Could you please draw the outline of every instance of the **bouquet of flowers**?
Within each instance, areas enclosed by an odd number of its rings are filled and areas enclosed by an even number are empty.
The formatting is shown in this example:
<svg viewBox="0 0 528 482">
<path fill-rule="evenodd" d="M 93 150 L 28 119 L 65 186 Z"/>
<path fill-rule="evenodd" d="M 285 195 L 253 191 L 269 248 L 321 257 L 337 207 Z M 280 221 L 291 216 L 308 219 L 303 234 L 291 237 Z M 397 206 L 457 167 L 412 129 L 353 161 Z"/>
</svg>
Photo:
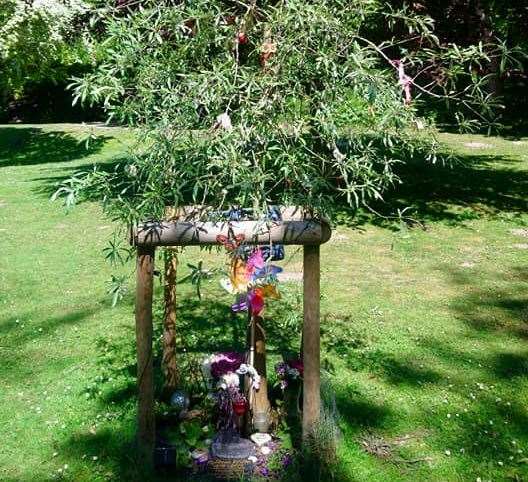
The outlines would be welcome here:
<svg viewBox="0 0 528 482">
<path fill-rule="evenodd" d="M 282 390 L 286 389 L 290 381 L 302 379 L 303 375 L 303 361 L 300 359 L 292 359 L 287 361 L 283 361 L 276 364 L 275 371 L 279 380 L 280 386 Z"/>
<path fill-rule="evenodd" d="M 245 358 L 245 354 L 234 352 L 222 352 L 210 356 L 205 359 L 202 365 L 202 369 L 204 376 L 208 381 L 210 388 L 215 387 L 217 390 L 215 396 L 219 413 L 219 420 L 218 427 L 222 437 L 229 438 L 233 436 L 237 430 L 237 416 L 243 415 L 249 406 L 246 398 L 240 389 L 240 377 L 246 375 L 250 376 L 252 380 L 252 387 L 258 390 L 260 382 L 260 377 L 253 366 L 244 362 Z"/>
</svg>

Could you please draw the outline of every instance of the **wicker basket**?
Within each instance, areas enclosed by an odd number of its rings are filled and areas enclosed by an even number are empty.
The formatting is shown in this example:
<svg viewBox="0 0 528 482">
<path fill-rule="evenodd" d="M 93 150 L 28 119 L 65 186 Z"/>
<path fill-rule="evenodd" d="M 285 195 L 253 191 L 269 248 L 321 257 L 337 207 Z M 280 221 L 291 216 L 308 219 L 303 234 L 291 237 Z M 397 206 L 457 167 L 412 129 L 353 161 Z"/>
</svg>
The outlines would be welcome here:
<svg viewBox="0 0 528 482">
<path fill-rule="evenodd" d="M 214 458 L 209 460 L 207 467 L 207 471 L 215 478 L 221 480 L 249 480 L 252 476 L 254 471 L 255 465 L 254 463 L 246 459 L 232 459 Z"/>
</svg>

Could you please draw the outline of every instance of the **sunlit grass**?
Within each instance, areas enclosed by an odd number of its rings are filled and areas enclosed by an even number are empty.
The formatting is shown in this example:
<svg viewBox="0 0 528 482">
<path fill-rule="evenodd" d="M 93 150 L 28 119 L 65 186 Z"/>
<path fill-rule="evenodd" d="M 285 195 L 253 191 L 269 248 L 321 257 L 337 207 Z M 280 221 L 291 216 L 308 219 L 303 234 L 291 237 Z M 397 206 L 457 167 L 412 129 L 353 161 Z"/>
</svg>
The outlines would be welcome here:
<svg viewBox="0 0 528 482">
<path fill-rule="evenodd" d="M 409 215 L 421 221 L 426 229 L 408 227 L 393 217 L 382 222 L 366 215 L 357 217 L 349 228 L 340 226 L 322 250 L 323 360 L 331 371 L 341 417 L 343 437 L 339 455 L 347 480 L 392 481 L 524 480 L 528 475 L 528 414 L 525 401 L 528 395 L 528 308 L 526 296 L 528 239 L 528 141 L 442 134 L 442 139 L 460 154 L 460 166 L 451 168 L 413 165 L 402 172 L 410 182 L 389 196 L 382 212 L 392 216 L 398 208 L 410 206 Z M 129 453 L 134 430 L 134 397 L 116 383 L 101 385 L 101 396 L 91 397 L 87 390 L 99 373 L 97 339 L 134 339 L 132 292 L 113 310 L 105 286 L 113 270 L 100 255 L 113 228 L 97 206 L 84 203 L 67 214 L 60 204 L 48 201 L 55 182 L 79 169 L 124 156 L 130 135 L 120 130 L 93 128 L 102 137 L 86 150 L 84 143 L 89 128 L 77 126 L 0 127 L 0 352 L 1 380 L 0 403 L 0 480 L 38 481 L 56 478 L 79 481 L 128 480 L 136 473 Z M 203 303 L 198 305 L 189 286 L 180 286 L 183 304 L 179 321 L 189 345 L 208 348 L 244 341 L 243 327 L 228 315 L 222 319 L 229 298 L 221 297 L 215 280 L 205 286 Z M 362 440 L 383 439 L 393 448 L 386 459 L 368 453 Z M 181 262 L 202 257 L 208 265 L 222 266 L 224 257 L 192 249 L 184 254 Z M 300 270 L 300 255 L 292 247 L 285 264 L 288 271 Z M 293 282 L 288 290 L 299 289 Z"/>
</svg>

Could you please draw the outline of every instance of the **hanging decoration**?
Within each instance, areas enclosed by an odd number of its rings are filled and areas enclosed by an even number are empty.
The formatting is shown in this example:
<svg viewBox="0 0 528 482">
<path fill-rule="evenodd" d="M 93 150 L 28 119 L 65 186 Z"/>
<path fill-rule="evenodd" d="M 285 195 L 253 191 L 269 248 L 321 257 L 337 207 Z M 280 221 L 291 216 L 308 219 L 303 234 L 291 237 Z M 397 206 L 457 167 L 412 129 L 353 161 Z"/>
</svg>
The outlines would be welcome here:
<svg viewBox="0 0 528 482">
<path fill-rule="evenodd" d="M 281 267 L 267 263 L 264 259 L 263 251 L 259 248 L 252 250 L 246 260 L 243 260 L 248 251 L 238 249 L 240 245 L 236 246 L 229 240 L 218 239 L 226 248 L 231 257 L 229 267 L 229 276 L 220 281 L 222 287 L 230 293 L 237 296 L 231 308 L 235 312 L 246 311 L 250 308 L 252 315 L 259 316 L 265 308 L 265 299 L 280 299 L 280 294 L 277 287 L 278 280 L 277 275 L 282 271 Z"/>
</svg>

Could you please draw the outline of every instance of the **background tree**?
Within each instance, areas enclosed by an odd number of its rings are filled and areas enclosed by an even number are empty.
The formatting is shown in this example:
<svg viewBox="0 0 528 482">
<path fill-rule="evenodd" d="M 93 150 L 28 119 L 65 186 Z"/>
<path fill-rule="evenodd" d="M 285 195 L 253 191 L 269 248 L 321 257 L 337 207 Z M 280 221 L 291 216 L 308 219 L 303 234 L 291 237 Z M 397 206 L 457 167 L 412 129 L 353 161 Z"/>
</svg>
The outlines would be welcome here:
<svg viewBox="0 0 528 482">
<path fill-rule="evenodd" d="M 86 34 L 91 6 L 89 0 L 3 0 L 0 5 L 0 109 L 6 107 L 8 101 L 22 99 L 26 94 L 35 92 L 33 101 L 39 104 L 38 94 L 42 93 L 38 86 L 62 85 L 63 92 L 71 75 L 78 74 L 87 68 L 92 60 L 94 47 Z"/>
<path fill-rule="evenodd" d="M 456 45 L 462 49 L 479 49 L 479 61 L 472 66 L 472 73 L 481 79 L 486 88 L 483 92 L 489 95 L 483 109 L 475 111 L 473 106 L 465 106 L 465 109 L 453 112 L 451 105 L 429 99 L 427 107 L 429 113 L 439 113 L 443 122 L 450 122 L 454 114 L 458 115 L 460 121 L 466 116 L 479 118 L 482 124 L 493 129 L 501 128 L 500 122 L 509 125 L 525 123 L 523 111 L 528 100 L 523 93 L 526 88 L 526 80 L 528 37 L 525 26 L 528 22 L 528 2 L 524 0 L 516 2 L 506 2 L 491 0 L 451 0 L 447 2 L 437 2 L 425 0 L 418 2 L 403 2 L 399 0 L 389 2 L 393 7 L 430 16 L 434 20 L 436 36 L 440 45 Z M 454 86 L 442 66 L 435 61 L 422 74 L 423 83 L 431 82 L 446 86 L 450 90 L 461 90 L 464 86 L 465 78 L 457 77 L 458 85 Z M 408 47 L 413 50 L 421 50 L 424 46 L 422 40 L 401 30 L 396 34 L 402 38 L 406 38 Z M 463 122 L 465 128 L 471 127 L 471 123 Z M 459 58 L 453 57 L 454 62 L 459 62 Z M 385 31 L 378 34 L 384 37 Z"/>
</svg>

